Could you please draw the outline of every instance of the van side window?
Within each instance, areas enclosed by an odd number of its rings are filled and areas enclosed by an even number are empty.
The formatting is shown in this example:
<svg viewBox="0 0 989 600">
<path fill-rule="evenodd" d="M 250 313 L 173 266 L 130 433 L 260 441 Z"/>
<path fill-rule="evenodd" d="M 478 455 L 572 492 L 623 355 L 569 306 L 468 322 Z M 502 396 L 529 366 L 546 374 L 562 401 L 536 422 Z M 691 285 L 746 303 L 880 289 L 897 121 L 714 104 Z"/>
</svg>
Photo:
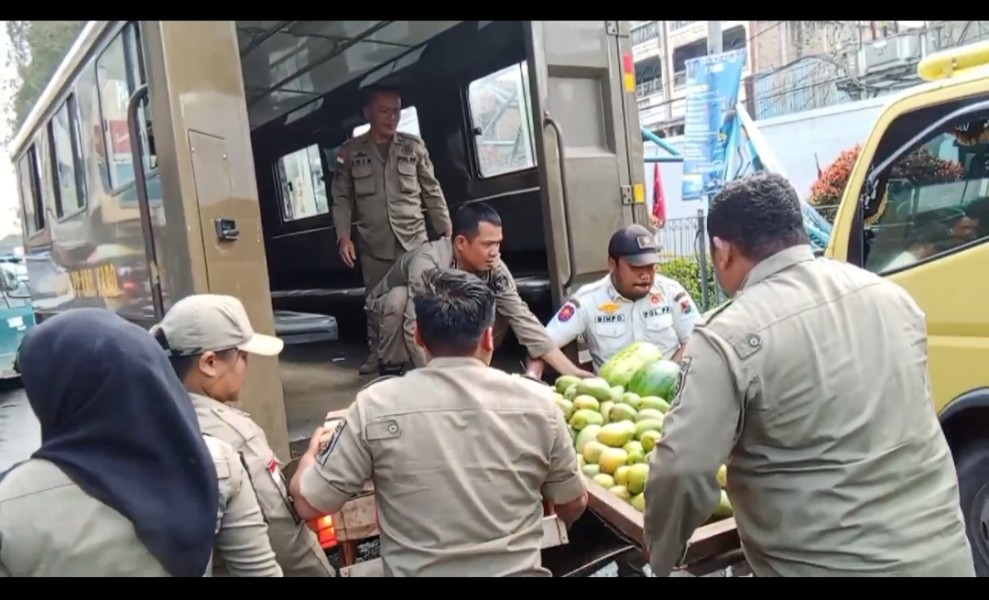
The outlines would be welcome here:
<svg viewBox="0 0 989 600">
<path fill-rule="evenodd" d="M 41 231 L 45 228 L 46 221 L 43 201 L 40 190 L 39 165 L 36 154 L 36 145 L 31 145 L 18 164 L 18 178 L 20 182 L 23 218 L 29 236 Z"/>
<path fill-rule="evenodd" d="M 74 95 L 70 95 L 53 117 L 49 124 L 50 145 L 52 157 L 55 198 L 55 214 L 59 219 L 77 212 L 86 205 L 85 181 L 80 151 L 78 114 Z"/>
<path fill-rule="evenodd" d="M 329 206 L 319 146 L 314 144 L 279 158 L 275 166 L 281 200 L 283 220 L 286 222 L 309 218 L 329 213 Z"/>
<path fill-rule="evenodd" d="M 528 65 L 524 61 L 495 72 L 470 83 L 468 87 L 468 97 L 471 122 L 474 128 L 473 135 L 479 173 L 482 179 L 536 167 L 532 112 L 529 99 Z"/>
<path fill-rule="evenodd" d="M 110 43 L 96 61 L 97 86 L 102 118 L 102 127 L 105 140 L 104 149 L 107 161 L 111 187 L 116 190 L 134 182 L 134 167 L 131 152 L 130 132 L 127 117 L 128 103 L 135 90 L 141 85 L 143 76 L 139 57 L 136 25 L 130 24 Z M 141 121 L 139 128 L 142 132 L 144 153 L 143 161 L 146 171 L 157 166 L 154 157 L 149 155 L 153 150 L 154 144 L 150 134 L 150 114 L 146 103 L 138 114 Z"/>
<path fill-rule="evenodd" d="M 417 112 L 415 106 L 408 106 L 401 109 L 399 123 L 397 127 L 397 131 L 421 137 Z M 352 132 L 352 137 L 356 137 L 369 131 L 370 127 L 369 123 L 365 123 L 355 127 Z"/>
<path fill-rule="evenodd" d="M 876 213 L 869 218 L 873 237 L 865 267 L 875 273 L 884 274 L 906 269 L 919 262 L 951 252 L 961 246 L 989 238 L 989 122 L 988 115 L 980 115 L 971 122 L 948 127 L 932 136 L 919 147 L 896 160 L 885 173 L 885 183 Z M 889 128 L 894 135 L 897 123 Z"/>
</svg>

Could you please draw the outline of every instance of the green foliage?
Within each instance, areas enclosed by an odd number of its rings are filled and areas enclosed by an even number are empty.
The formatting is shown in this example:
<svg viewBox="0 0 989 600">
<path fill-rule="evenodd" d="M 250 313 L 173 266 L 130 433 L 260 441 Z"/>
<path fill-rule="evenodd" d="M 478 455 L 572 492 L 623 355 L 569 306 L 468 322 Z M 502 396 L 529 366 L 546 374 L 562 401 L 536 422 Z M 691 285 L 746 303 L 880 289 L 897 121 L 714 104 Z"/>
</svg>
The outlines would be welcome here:
<svg viewBox="0 0 989 600">
<path fill-rule="evenodd" d="M 10 53 L 8 57 L 8 67 L 13 67 L 15 78 L 5 84 L 4 95 L 10 99 L 6 107 L 11 136 L 15 136 L 67 52 L 83 28 L 85 21 L 5 21 L 5 29 L 10 42 Z"/>
<path fill-rule="evenodd" d="M 659 265 L 658 270 L 663 275 L 679 282 L 693 298 L 695 303 L 704 311 L 707 307 L 701 307 L 702 300 L 701 273 L 698 257 L 691 257 L 677 257 Z M 716 288 L 711 259 L 707 258 L 708 269 L 706 287 L 713 303 Z"/>
</svg>

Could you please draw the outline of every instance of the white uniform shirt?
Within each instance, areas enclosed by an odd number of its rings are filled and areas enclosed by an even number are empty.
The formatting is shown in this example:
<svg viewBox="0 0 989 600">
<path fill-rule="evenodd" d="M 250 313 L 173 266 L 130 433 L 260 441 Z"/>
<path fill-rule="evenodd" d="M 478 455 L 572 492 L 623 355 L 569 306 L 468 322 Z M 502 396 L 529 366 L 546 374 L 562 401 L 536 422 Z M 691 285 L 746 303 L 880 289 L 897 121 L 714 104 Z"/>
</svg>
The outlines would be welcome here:
<svg viewBox="0 0 989 600">
<path fill-rule="evenodd" d="M 579 288 L 548 323 L 547 330 L 558 347 L 566 346 L 582 334 L 590 351 L 595 373 L 608 358 L 636 341 L 645 341 L 656 345 L 667 359 L 671 359 L 676 352 L 690 337 L 699 314 L 695 304 L 682 285 L 675 281 L 657 274 L 650 294 L 634 302 L 621 296 L 612 284 L 610 275 Z"/>
</svg>

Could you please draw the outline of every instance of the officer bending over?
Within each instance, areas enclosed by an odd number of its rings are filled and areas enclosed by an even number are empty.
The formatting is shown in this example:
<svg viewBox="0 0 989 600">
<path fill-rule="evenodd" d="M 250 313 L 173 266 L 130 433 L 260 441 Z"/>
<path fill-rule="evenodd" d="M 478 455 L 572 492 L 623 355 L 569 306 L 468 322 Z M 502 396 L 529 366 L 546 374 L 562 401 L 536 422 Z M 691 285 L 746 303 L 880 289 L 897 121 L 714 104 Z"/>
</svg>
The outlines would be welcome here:
<svg viewBox="0 0 989 600">
<path fill-rule="evenodd" d="M 477 276 L 492 290 L 496 298 L 495 345 L 499 346 L 510 325 L 521 345 L 526 348 L 530 357 L 538 357 L 562 374 L 591 376 L 571 362 L 560 350 L 520 296 L 514 278 L 500 256 L 503 231 L 501 216 L 491 207 L 481 202 L 463 206 L 454 213 L 452 239 L 443 238 L 423 245 L 403 255 L 368 297 L 367 310 L 368 317 L 377 329 L 382 375 L 401 373 L 410 358 L 417 368 L 426 365 L 426 354 L 415 342 L 415 314 L 414 297 L 422 293 L 425 273 L 435 268 L 464 270 Z"/>
</svg>

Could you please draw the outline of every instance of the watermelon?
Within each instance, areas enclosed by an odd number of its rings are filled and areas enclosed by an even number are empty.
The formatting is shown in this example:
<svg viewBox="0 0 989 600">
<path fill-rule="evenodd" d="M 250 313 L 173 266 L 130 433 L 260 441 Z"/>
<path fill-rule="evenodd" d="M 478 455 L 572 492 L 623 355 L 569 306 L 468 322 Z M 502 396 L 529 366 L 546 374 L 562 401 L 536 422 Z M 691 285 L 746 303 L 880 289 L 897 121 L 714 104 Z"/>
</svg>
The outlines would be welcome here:
<svg viewBox="0 0 989 600">
<path fill-rule="evenodd" d="M 614 355 L 602 364 L 598 374 L 612 386 L 622 386 L 627 388 L 635 373 L 644 366 L 655 361 L 662 359 L 663 355 L 659 348 L 649 342 L 635 342 Z"/>
<path fill-rule="evenodd" d="M 664 359 L 660 359 L 643 366 L 636 371 L 627 387 L 628 390 L 641 396 L 657 396 L 670 402 L 679 389 L 681 371 L 678 363 Z"/>
</svg>

